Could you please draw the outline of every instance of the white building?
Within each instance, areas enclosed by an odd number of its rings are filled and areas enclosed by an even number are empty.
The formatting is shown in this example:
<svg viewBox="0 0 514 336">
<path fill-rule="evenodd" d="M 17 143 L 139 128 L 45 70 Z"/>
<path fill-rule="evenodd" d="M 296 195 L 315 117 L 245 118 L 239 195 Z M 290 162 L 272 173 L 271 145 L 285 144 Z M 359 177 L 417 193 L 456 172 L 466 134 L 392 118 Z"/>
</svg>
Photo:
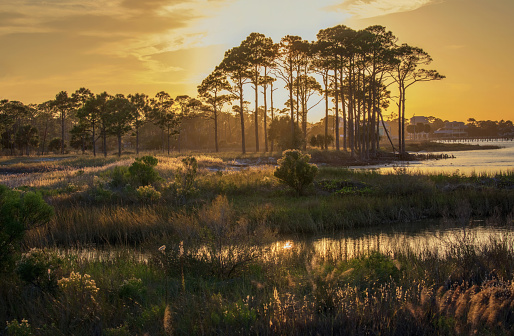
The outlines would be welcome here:
<svg viewBox="0 0 514 336">
<path fill-rule="evenodd" d="M 444 138 L 452 138 L 465 137 L 469 134 L 464 130 L 468 129 L 464 122 L 460 122 L 452 121 L 454 122 L 449 122 L 445 123 L 445 127 L 439 129 L 433 132 L 435 137 Z"/>
<path fill-rule="evenodd" d="M 425 124 L 429 124 L 427 117 L 421 116 L 413 116 L 410 120 L 410 124 L 413 125 L 417 125 L 419 123 Z"/>
</svg>

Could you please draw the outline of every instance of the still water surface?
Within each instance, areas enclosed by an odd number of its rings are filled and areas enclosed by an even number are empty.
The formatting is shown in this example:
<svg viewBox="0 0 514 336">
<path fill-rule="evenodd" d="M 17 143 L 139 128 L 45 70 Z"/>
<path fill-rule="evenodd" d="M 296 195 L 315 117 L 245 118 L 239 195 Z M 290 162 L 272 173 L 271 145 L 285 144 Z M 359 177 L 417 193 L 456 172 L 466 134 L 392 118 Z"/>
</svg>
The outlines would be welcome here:
<svg viewBox="0 0 514 336">
<path fill-rule="evenodd" d="M 373 228 L 341 232 L 331 235 L 308 237 L 294 237 L 280 238 L 272 244 L 262 247 L 265 252 L 263 258 L 269 260 L 278 260 L 286 254 L 298 254 L 309 253 L 316 257 L 325 259 L 344 260 L 366 255 L 374 250 L 393 257 L 399 252 L 411 252 L 422 257 L 426 252 L 443 257 L 448 253 L 451 253 L 453 247 L 462 243 L 479 247 L 483 247 L 491 242 L 502 242 L 509 250 L 514 250 L 514 223 L 499 225 L 489 225 L 484 221 L 474 221 L 465 225 L 460 225 L 453 223 L 431 221 L 406 224 L 402 226 Z M 152 254 L 149 250 L 109 248 L 105 249 L 84 248 L 82 249 L 64 249 L 60 251 L 63 255 L 73 256 L 83 259 L 107 262 L 112 261 L 123 255 L 129 255 L 136 261 L 147 263 L 150 259 Z"/>
<path fill-rule="evenodd" d="M 362 167 L 354 167 L 358 169 L 376 169 L 383 173 L 392 172 L 400 168 L 405 168 L 409 171 L 427 173 L 458 173 L 468 175 L 474 173 L 478 174 L 483 173 L 492 174 L 514 170 L 514 141 L 484 141 L 464 142 L 464 143 L 476 145 L 491 145 L 503 147 L 499 149 L 483 150 L 476 150 L 449 152 L 435 152 L 431 154 L 451 154 L 456 157 L 451 159 L 430 160 L 411 162 L 399 162 L 389 165 L 382 165 Z"/>
<path fill-rule="evenodd" d="M 390 254 L 402 249 L 409 249 L 417 254 L 426 251 L 442 255 L 450 251 L 453 243 L 464 242 L 478 246 L 483 246 L 492 240 L 505 242 L 510 249 L 514 249 L 514 223 L 502 226 L 485 225 L 485 222 L 476 221 L 470 226 L 457 226 L 442 222 L 422 223 L 413 223 L 406 226 L 387 229 L 383 227 L 364 231 L 342 232 L 332 237 L 323 237 L 313 238 L 310 242 L 294 241 L 276 243 L 288 247 L 297 244 L 312 244 L 312 246 L 320 256 L 330 256 L 338 258 L 349 258 L 375 250 Z M 437 154 L 452 154 L 456 158 L 448 159 L 419 161 L 415 162 L 399 162 L 392 165 L 380 165 L 368 167 L 356 167 L 356 169 L 375 169 L 383 173 L 395 172 L 399 169 L 407 169 L 408 172 L 462 174 L 492 174 L 510 171 L 514 171 L 514 141 L 475 141 L 470 144 L 491 145 L 503 147 L 499 149 L 461 151 L 446 153 L 433 153 Z"/>
<path fill-rule="evenodd" d="M 276 250 L 284 249 L 297 250 L 310 247 L 314 253 L 323 258 L 333 258 L 337 260 L 343 260 L 369 254 L 372 250 L 393 256 L 400 251 L 409 251 L 420 256 L 429 251 L 432 255 L 444 256 L 449 253 L 456 244 L 464 243 L 478 247 L 482 247 L 491 242 L 504 242 L 510 249 L 514 250 L 514 228 L 512 224 L 499 226 L 488 225 L 483 221 L 475 221 L 464 226 L 460 225 L 432 221 L 426 222 L 412 223 L 401 227 L 389 228 L 383 227 L 364 230 L 354 230 L 346 232 L 341 232 L 331 236 L 313 237 L 309 239 L 291 239 L 278 241 L 275 246 Z"/>
</svg>

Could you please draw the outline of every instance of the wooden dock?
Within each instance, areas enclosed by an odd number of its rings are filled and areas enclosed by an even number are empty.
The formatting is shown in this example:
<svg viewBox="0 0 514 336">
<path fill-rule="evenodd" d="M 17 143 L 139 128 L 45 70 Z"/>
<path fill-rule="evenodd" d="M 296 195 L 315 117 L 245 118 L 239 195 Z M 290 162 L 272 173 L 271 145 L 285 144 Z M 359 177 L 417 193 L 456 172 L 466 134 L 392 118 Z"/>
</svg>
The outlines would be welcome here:
<svg viewBox="0 0 514 336">
<path fill-rule="evenodd" d="M 480 141 L 485 142 L 497 142 L 510 141 L 514 141 L 514 137 L 440 137 L 436 138 L 432 138 L 429 140 L 436 141 L 458 142 L 476 142 Z"/>
</svg>

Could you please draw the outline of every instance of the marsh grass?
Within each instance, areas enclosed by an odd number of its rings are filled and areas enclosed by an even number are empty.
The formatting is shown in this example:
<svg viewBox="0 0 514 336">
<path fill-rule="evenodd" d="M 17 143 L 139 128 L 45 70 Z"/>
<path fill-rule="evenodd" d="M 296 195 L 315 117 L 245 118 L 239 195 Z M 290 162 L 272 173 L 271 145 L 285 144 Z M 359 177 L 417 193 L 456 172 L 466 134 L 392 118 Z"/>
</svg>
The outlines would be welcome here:
<svg viewBox="0 0 514 336">
<path fill-rule="evenodd" d="M 50 268 L 57 280 L 69 279 L 78 273 L 87 280 L 93 280 L 97 290 L 93 299 L 75 296 L 71 290 L 60 288 L 54 293 L 20 279 L 16 274 L 0 274 L 0 321 L 27 320 L 36 335 L 74 334 L 78 335 L 175 334 L 258 334 L 267 335 L 342 334 L 346 335 L 367 334 L 399 335 L 508 334 L 514 325 L 511 314 L 513 304 L 514 244 L 511 235 L 485 241 L 465 232 L 447 241 L 441 240 L 438 251 L 426 248 L 412 249 L 403 240 L 383 250 L 372 244 L 333 247 L 333 253 L 305 242 L 292 244 L 281 241 L 264 245 L 265 238 L 284 233 L 295 235 L 318 233 L 331 235 L 342 230 L 413 222 L 420 219 L 441 218 L 452 225 L 466 226 L 476 218 L 489 218 L 487 225 L 511 225 L 514 212 L 514 171 L 491 175 L 434 174 L 424 175 L 399 169 L 389 174 L 321 166 L 315 185 L 302 197 L 297 197 L 273 177 L 274 166 L 234 167 L 229 161 L 259 160 L 257 155 L 196 156 L 198 171 L 195 181 L 196 193 L 185 202 L 176 202 L 176 196 L 167 194 L 167 186 L 175 182 L 185 154 L 158 157 L 159 163 L 155 168 L 163 180 L 141 191 L 141 198 L 125 192 L 124 186 L 115 186 L 113 171 L 126 169 L 136 156 L 98 158 L 72 157 L 49 163 L 50 169 L 16 175 L 1 175 L 0 182 L 21 190 L 38 190 L 55 209 L 56 215 L 49 225 L 27 232 L 24 247 L 46 247 L 60 262 Z M 16 167 L 42 164 L 19 161 Z M 167 252 L 163 254 L 156 248 L 164 244 Z"/>
<path fill-rule="evenodd" d="M 178 233 L 182 237 L 168 237 L 166 250 L 177 257 L 168 261 L 156 246 L 142 258 L 130 248 L 121 248 L 107 253 L 85 254 L 75 250 L 47 250 L 61 260 L 56 271 L 61 282 L 75 282 L 71 288 L 60 286 L 57 293 L 51 294 L 11 277 L 1 277 L 0 316 L 4 321 L 27 319 L 37 335 L 68 333 L 87 335 L 97 332 L 108 334 L 119 333 L 164 335 L 172 331 L 176 334 L 275 334 L 284 335 L 327 334 L 440 335 L 465 334 L 508 334 L 514 323 L 510 315 L 513 306 L 514 240 L 508 235 L 478 243 L 477 237 L 464 231 L 450 240 L 440 240 L 441 254 L 427 249 L 410 249 L 400 242 L 387 252 L 380 252 L 372 248 L 350 257 L 340 253 L 325 255 L 308 243 L 291 244 L 277 243 L 272 254 L 258 254 L 239 272 L 224 276 L 200 272 L 209 267 L 219 267 L 216 261 L 187 251 L 192 245 L 184 240 L 184 261 L 180 259 L 180 239 L 187 239 L 187 232 Z M 207 219 L 225 223 L 219 216 L 220 207 L 228 207 L 225 201 L 219 200 L 204 210 L 196 225 L 205 225 Z M 190 217 L 182 215 L 182 230 L 191 230 Z M 73 291 L 81 286 L 89 289 L 79 295 Z M 180 271 L 181 262 L 189 265 Z M 196 236 L 198 232 L 190 232 L 190 236 Z"/>
<path fill-rule="evenodd" d="M 2 183 L 23 190 L 40 191 L 47 201 L 58 209 L 56 217 L 47 228 L 30 233 L 27 238 L 29 246 L 106 244 L 139 244 L 173 234 L 173 214 L 180 213 L 191 216 L 219 195 L 226 196 L 238 216 L 243 216 L 253 225 L 261 225 L 281 233 L 328 233 L 351 228 L 367 227 L 442 217 L 459 218 L 464 224 L 472 218 L 504 217 L 514 211 L 514 171 L 494 175 L 480 174 L 441 174 L 425 175 L 398 170 L 392 173 L 380 174 L 375 171 L 364 171 L 330 167 L 322 167 L 313 187 L 307 190 L 305 196 L 299 198 L 273 176 L 274 167 L 267 165 L 233 170 L 221 158 L 202 155 L 197 156 L 198 170 L 194 180 L 194 191 L 184 196 L 177 182 L 177 175 L 184 170 L 183 156 L 160 157 L 156 170 L 162 179 L 143 191 L 129 185 L 130 181 L 116 171 L 125 171 L 133 161 L 133 157 L 99 159 L 69 158 L 70 166 L 64 170 L 27 174 L 18 177 L 2 176 Z"/>
<path fill-rule="evenodd" d="M 162 239 L 173 233 L 171 219 L 173 214 L 170 209 L 160 206 L 143 205 L 139 206 L 119 206 L 115 207 L 109 206 L 105 207 L 101 206 L 73 206 L 56 209 L 56 215 L 48 226 L 29 231 L 26 237 L 26 244 L 30 246 L 67 246 L 108 245 L 133 246 L 157 239 Z"/>
</svg>

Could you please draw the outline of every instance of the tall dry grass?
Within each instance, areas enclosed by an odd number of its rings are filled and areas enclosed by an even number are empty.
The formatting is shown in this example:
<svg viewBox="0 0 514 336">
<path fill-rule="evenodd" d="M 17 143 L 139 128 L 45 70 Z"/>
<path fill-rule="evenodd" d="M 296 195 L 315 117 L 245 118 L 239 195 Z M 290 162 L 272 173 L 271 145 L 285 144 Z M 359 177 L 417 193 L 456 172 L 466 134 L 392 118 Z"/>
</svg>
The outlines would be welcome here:
<svg viewBox="0 0 514 336">
<path fill-rule="evenodd" d="M 401 241 L 382 252 L 363 247 L 354 254 L 335 253 L 325 254 L 314 245 L 307 242 L 295 244 L 281 242 L 265 253 L 255 254 L 239 272 L 223 274 L 209 271 L 219 269 L 218 257 L 223 257 L 223 248 L 212 250 L 213 259 L 207 258 L 198 247 L 210 238 L 215 245 L 219 240 L 248 233 L 227 230 L 238 218 L 229 202 L 220 199 L 204 206 L 198 217 L 193 218 L 185 213 L 173 217 L 174 235 L 156 240 L 166 244 L 165 254 L 153 245 L 144 259 L 127 249 L 123 252 L 93 257 L 70 250 L 53 252 L 63 261 L 58 265 L 60 278 L 72 278 L 72 272 L 89 275 L 98 290 L 94 295 L 95 305 L 87 296 L 71 300 L 73 293 L 62 290 L 52 295 L 12 277 L 0 277 L 0 318 L 6 321 L 26 319 L 42 335 L 70 332 L 80 334 L 125 332 L 129 334 L 164 334 L 171 331 L 176 334 L 239 334 L 290 335 L 323 334 L 358 335 L 365 334 L 400 335 L 508 334 L 512 327 L 514 256 L 514 238 L 507 234 L 496 239 L 480 242 L 473 235 L 462 233 L 449 240 L 439 240 L 441 254 L 425 249 L 409 249 Z M 88 310 L 78 315 L 80 299 L 88 304 Z M 63 314 L 67 305 L 69 311 L 78 313 L 75 317 Z M 73 323 L 79 317 L 83 322 L 82 327 Z"/>
</svg>

